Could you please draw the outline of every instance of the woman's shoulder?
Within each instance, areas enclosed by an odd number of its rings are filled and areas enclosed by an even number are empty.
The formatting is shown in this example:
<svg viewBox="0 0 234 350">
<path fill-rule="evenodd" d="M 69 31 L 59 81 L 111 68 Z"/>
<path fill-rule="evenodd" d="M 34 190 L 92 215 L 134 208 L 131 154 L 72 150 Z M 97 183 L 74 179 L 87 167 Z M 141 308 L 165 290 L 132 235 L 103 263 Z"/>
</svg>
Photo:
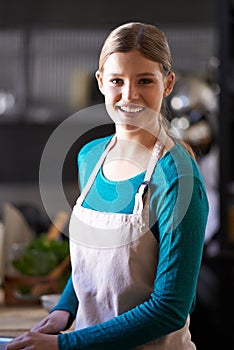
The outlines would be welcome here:
<svg viewBox="0 0 234 350">
<path fill-rule="evenodd" d="M 208 208 L 208 202 L 206 193 L 206 189 L 203 177 L 197 162 L 180 143 L 175 143 L 175 145 L 164 154 L 160 159 L 153 175 L 152 180 L 153 189 L 152 200 L 156 200 L 157 203 L 166 203 L 165 198 L 176 201 L 176 203 L 185 203 L 180 207 L 182 208 L 184 204 L 188 203 L 193 196 L 193 200 L 200 200 L 201 197 L 203 202 L 202 208 L 204 209 L 204 214 Z"/>
<path fill-rule="evenodd" d="M 94 139 L 86 143 L 80 150 L 78 154 L 78 158 L 81 158 L 87 156 L 91 151 L 94 157 L 95 154 L 99 155 L 99 153 L 101 154 L 104 150 L 107 144 L 112 137 L 112 135 L 108 136 Z"/>
<path fill-rule="evenodd" d="M 105 148 L 112 136 L 105 136 L 107 137 L 97 138 L 92 140 L 85 144 L 80 150 L 77 156 L 77 162 L 79 174 L 80 182 L 81 180 L 81 185 L 86 182 L 96 164 L 103 152 Z"/>
<path fill-rule="evenodd" d="M 179 142 L 175 142 L 174 146 L 169 149 L 160 159 L 157 167 L 159 171 L 163 172 L 163 176 L 166 177 L 169 183 L 179 177 L 186 176 L 192 176 L 200 179 L 202 178 L 200 170 L 197 162 Z"/>
</svg>

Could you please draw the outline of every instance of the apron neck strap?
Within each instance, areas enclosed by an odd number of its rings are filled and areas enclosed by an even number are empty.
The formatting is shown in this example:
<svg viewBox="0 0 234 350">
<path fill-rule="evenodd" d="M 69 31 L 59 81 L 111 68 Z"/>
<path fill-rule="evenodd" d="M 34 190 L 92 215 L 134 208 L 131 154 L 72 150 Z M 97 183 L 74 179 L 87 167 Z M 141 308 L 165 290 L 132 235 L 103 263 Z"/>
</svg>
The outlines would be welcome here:
<svg viewBox="0 0 234 350">
<path fill-rule="evenodd" d="M 116 135 L 114 135 L 111 139 L 107 145 L 105 149 L 95 166 L 88 180 L 79 197 L 77 201 L 77 203 L 81 204 L 84 200 L 92 185 L 96 177 L 98 172 L 106 157 L 108 153 L 115 144 L 116 142 Z"/>
<path fill-rule="evenodd" d="M 148 191 L 150 181 L 154 170 L 156 166 L 161 154 L 163 149 L 165 146 L 167 138 L 167 135 L 165 131 L 161 128 L 152 152 L 148 165 L 144 179 L 144 180 L 140 185 L 137 192 L 135 199 L 135 203 L 134 210 L 135 213 L 141 211 L 143 208 L 143 199 L 145 195 Z"/>
<path fill-rule="evenodd" d="M 159 159 L 166 142 L 167 136 L 167 135 L 163 128 L 161 128 L 157 138 L 157 140 L 152 151 L 152 153 L 149 162 L 146 172 L 144 180 L 145 183 L 149 183 L 151 179 L 153 172 Z"/>
</svg>

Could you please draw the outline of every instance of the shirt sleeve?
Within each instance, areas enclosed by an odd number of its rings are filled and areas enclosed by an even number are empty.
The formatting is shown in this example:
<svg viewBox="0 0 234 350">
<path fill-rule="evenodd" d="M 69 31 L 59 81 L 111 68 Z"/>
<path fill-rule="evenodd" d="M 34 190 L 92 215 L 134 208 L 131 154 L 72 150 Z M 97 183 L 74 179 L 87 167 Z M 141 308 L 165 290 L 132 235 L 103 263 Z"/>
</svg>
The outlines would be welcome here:
<svg viewBox="0 0 234 350">
<path fill-rule="evenodd" d="M 71 350 L 76 349 L 118 350 L 130 349 L 161 337 L 183 327 L 189 314 L 192 310 L 196 291 L 196 285 L 200 267 L 208 209 L 208 204 L 204 187 L 199 178 L 189 175 L 180 177 L 173 181 L 160 192 L 161 201 L 157 201 L 157 220 L 156 224 L 158 232 L 159 248 L 158 267 L 154 284 L 154 290 L 149 299 L 136 307 L 106 322 L 69 333 L 59 334 L 58 339 L 59 349 Z M 188 200 L 184 201 L 186 195 L 178 196 L 180 189 L 190 188 Z M 192 180 L 192 189 L 190 186 Z"/>
</svg>

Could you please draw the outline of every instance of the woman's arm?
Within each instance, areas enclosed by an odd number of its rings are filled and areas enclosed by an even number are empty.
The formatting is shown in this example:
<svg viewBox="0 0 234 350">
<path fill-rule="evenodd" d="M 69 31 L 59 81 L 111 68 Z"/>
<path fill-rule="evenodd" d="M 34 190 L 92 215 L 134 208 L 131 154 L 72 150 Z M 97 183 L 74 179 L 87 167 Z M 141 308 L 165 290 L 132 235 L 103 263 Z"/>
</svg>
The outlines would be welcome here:
<svg viewBox="0 0 234 350">
<path fill-rule="evenodd" d="M 60 330 L 64 330 L 69 328 L 74 320 L 76 316 L 78 306 L 78 302 L 73 286 L 72 280 L 72 276 L 70 276 L 65 287 L 57 305 L 52 309 L 51 314 L 55 311 L 58 310 L 62 310 L 68 312 L 70 316 L 69 317 L 65 328 Z"/>
</svg>

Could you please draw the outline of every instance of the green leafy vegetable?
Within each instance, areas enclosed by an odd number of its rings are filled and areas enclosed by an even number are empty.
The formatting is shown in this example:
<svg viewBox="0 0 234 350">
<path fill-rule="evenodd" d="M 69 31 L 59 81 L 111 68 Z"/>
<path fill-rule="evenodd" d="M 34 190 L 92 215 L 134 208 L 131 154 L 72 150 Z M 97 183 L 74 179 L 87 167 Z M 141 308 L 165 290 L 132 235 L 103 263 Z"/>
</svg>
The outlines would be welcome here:
<svg viewBox="0 0 234 350">
<path fill-rule="evenodd" d="M 41 234 L 39 238 L 33 239 L 30 243 L 25 249 L 24 253 L 21 257 L 16 259 L 12 262 L 15 269 L 24 275 L 33 276 L 44 276 L 48 274 L 53 271 L 56 266 L 69 254 L 69 245 L 67 240 L 63 240 L 59 241 L 56 240 L 48 241 L 45 234 Z"/>
</svg>

